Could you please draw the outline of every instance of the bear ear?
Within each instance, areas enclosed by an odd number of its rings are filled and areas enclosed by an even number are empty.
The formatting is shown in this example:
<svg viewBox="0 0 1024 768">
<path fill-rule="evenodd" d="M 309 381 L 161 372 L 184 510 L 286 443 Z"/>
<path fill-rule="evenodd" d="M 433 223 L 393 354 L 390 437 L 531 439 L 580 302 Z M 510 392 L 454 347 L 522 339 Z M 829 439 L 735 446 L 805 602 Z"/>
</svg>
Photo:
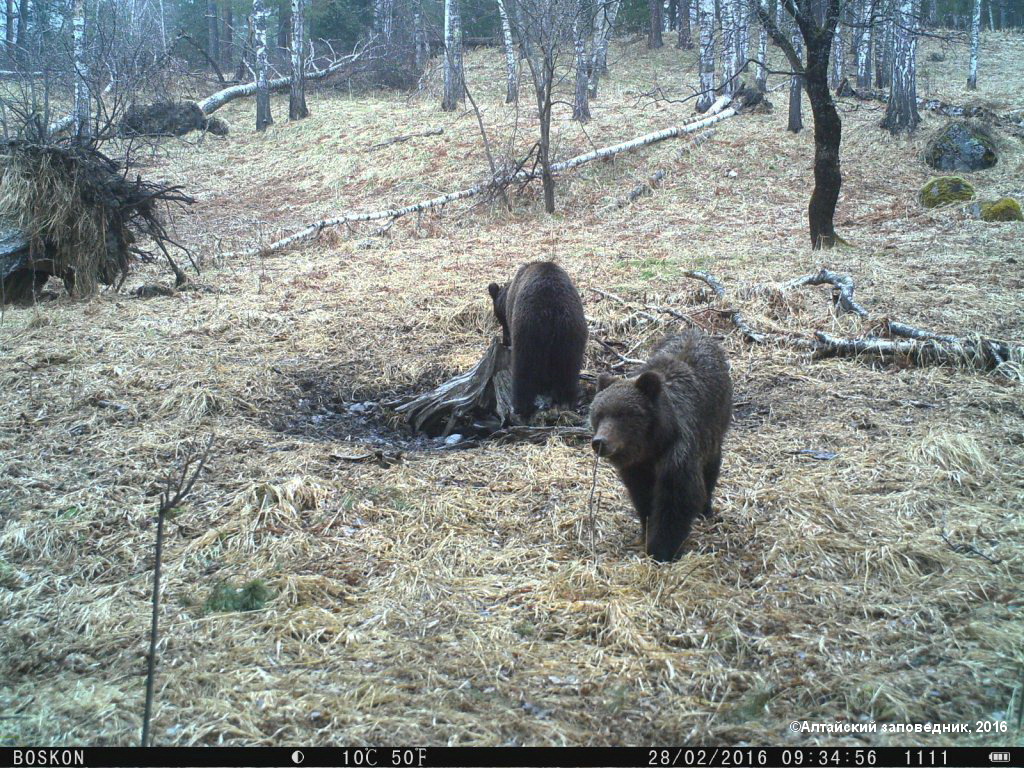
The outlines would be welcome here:
<svg viewBox="0 0 1024 768">
<path fill-rule="evenodd" d="M 488 291 L 492 299 L 492 300 L 496 300 L 500 292 L 500 286 L 496 283 L 491 283 L 488 287 Z"/>
<path fill-rule="evenodd" d="M 597 392 L 600 392 L 612 385 L 618 380 L 618 377 L 607 373 L 602 373 L 598 375 L 597 386 Z"/>
<path fill-rule="evenodd" d="M 663 382 L 661 376 L 657 373 L 653 371 L 647 371 L 639 376 L 636 380 L 636 385 L 639 390 L 650 399 L 654 399 L 661 391 Z"/>
</svg>

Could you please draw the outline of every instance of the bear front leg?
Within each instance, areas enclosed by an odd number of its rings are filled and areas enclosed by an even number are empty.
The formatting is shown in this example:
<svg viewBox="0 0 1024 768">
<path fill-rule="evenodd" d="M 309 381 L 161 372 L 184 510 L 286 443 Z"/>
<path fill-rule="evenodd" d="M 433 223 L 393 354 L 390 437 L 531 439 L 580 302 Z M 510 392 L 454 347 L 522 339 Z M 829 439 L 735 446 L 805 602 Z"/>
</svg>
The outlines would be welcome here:
<svg viewBox="0 0 1024 768">
<path fill-rule="evenodd" d="M 648 532 L 648 523 L 654 499 L 654 491 L 655 475 L 653 466 L 649 464 L 621 469 L 620 476 L 626 488 L 642 526 L 642 545 L 646 547 Z"/>
<path fill-rule="evenodd" d="M 720 449 L 705 464 L 703 471 L 705 491 L 707 499 L 703 514 L 708 517 L 712 517 L 712 497 L 719 475 L 722 459 Z"/>
<path fill-rule="evenodd" d="M 661 562 L 668 562 L 677 558 L 682 545 L 689 535 L 694 517 L 705 509 L 707 502 L 703 477 L 691 463 L 670 459 L 660 467 L 655 480 L 653 504 L 647 531 L 646 550 L 648 555 Z"/>
</svg>

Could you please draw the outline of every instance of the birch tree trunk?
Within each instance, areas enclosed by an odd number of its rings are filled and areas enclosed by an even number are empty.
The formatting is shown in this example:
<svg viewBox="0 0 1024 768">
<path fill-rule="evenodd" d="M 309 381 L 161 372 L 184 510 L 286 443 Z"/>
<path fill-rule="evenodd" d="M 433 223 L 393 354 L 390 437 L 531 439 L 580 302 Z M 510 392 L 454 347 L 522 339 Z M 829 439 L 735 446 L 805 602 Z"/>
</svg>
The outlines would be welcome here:
<svg viewBox="0 0 1024 768">
<path fill-rule="evenodd" d="M 719 89 L 719 94 L 730 95 L 735 91 L 735 79 L 736 41 L 737 33 L 734 0 L 720 0 L 721 32 L 721 42 L 719 59 L 721 66 L 721 77 Z"/>
<path fill-rule="evenodd" d="M 590 120 L 591 116 L 589 105 L 588 59 L 585 40 L 587 36 L 585 31 L 587 27 L 591 26 L 586 10 L 587 3 L 583 0 L 578 3 L 578 9 L 573 26 L 575 57 L 575 91 L 573 111 L 573 119 L 583 123 Z"/>
<path fill-rule="evenodd" d="M 227 1 L 224 8 L 223 21 L 223 29 L 221 37 L 222 61 L 222 66 L 228 71 L 231 66 L 234 58 L 233 49 L 234 27 L 232 3 Z"/>
<path fill-rule="evenodd" d="M 864 0 L 863 12 L 860 19 L 861 33 L 857 53 L 857 83 L 860 88 L 871 88 L 872 74 L 871 68 L 872 60 L 872 28 L 874 24 L 875 3 L 871 0 Z"/>
<path fill-rule="evenodd" d="M 894 15 L 897 11 L 891 0 L 887 5 L 883 5 L 884 20 L 881 27 L 878 31 L 875 44 L 875 83 L 877 88 L 881 89 L 889 87 L 893 57 L 894 37 Z"/>
<path fill-rule="evenodd" d="M 219 12 L 217 0 L 207 0 L 207 8 L 206 12 L 207 20 L 207 36 L 208 54 L 212 60 L 220 62 L 220 47 Z"/>
<path fill-rule="evenodd" d="M 663 47 L 662 30 L 663 19 L 662 16 L 662 0 L 649 0 L 650 23 L 648 41 L 648 49 L 655 49 Z"/>
<path fill-rule="evenodd" d="M 787 130 L 798 134 L 803 129 L 802 116 L 802 91 L 804 86 L 803 77 L 799 74 L 793 74 L 790 83 L 788 121 Z M 796 23 L 794 23 L 791 33 L 791 43 L 798 57 L 803 57 L 802 44 L 802 36 Z"/>
<path fill-rule="evenodd" d="M 703 113 L 710 107 L 715 98 L 715 0 L 698 0 L 699 6 L 700 47 L 699 56 L 699 72 L 701 92 L 696 105 L 697 111 Z"/>
<path fill-rule="evenodd" d="M 498 8 L 501 22 L 506 63 L 506 103 L 516 103 L 518 98 L 518 84 L 517 61 L 509 16 L 504 0 L 497 0 Z"/>
<path fill-rule="evenodd" d="M 758 66 L 756 81 L 757 88 L 762 92 L 767 92 L 768 62 L 768 31 L 766 25 L 762 23 L 759 27 Z M 776 4 L 777 0 L 768 0 L 768 13 L 773 21 L 776 16 Z"/>
<path fill-rule="evenodd" d="M 291 20 L 291 4 L 290 0 L 283 0 L 283 4 L 279 4 L 277 38 L 278 60 L 284 60 L 289 57 L 291 44 L 290 37 L 291 29 L 292 25 Z"/>
<path fill-rule="evenodd" d="M 749 44 L 749 15 L 747 3 L 743 0 L 735 0 L 734 16 L 736 20 L 737 29 L 736 38 L 736 47 L 735 70 L 738 77 L 746 71 L 748 58 Z M 738 82 L 734 90 L 739 87 Z"/>
<path fill-rule="evenodd" d="M 296 120 L 308 117 L 309 113 L 305 98 L 305 83 L 304 62 L 305 40 L 305 0 L 291 0 L 291 20 L 292 24 L 291 47 L 291 81 L 289 105 L 289 120 Z"/>
<path fill-rule="evenodd" d="M 465 87 L 462 60 L 462 28 L 459 9 L 459 0 L 445 0 L 444 9 L 444 42 L 445 46 L 444 67 L 444 91 L 442 105 L 442 111 L 455 111 L 459 104 L 463 102 Z"/>
<path fill-rule="evenodd" d="M 414 63 L 417 72 L 424 72 L 430 54 L 426 31 L 423 19 L 422 4 L 420 0 L 414 0 L 413 21 L 414 28 L 413 32 L 414 36 Z"/>
<path fill-rule="evenodd" d="M 613 0 L 609 3 L 602 3 L 595 19 L 595 32 L 597 39 L 594 46 L 593 61 L 591 72 L 591 97 L 596 96 L 597 75 L 607 75 L 607 54 L 621 0 Z"/>
<path fill-rule="evenodd" d="M 918 20 L 920 0 L 898 0 L 899 11 L 894 28 L 895 51 L 888 104 L 882 126 L 892 133 L 912 132 L 921 120 L 917 109 L 916 86 L 916 53 Z"/>
<path fill-rule="evenodd" d="M 256 131 L 263 131 L 273 123 L 270 107 L 270 93 L 268 79 L 268 65 L 267 32 L 269 12 L 266 4 L 267 0 L 253 0 L 252 22 L 253 26 L 255 51 L 256 97 Z"/>
<path fill-rule="evenodd" d="M 73 0 L 73 51 L 74 71 L 74 114 L 73 130 L 79 140 L 86 140 L 92 135 L 89 83 L 90 75 L 85 46 L 86 20 L 85 0 Z"/>
<path fill-rule="evenodd" d="M 844 70 L 845 43 L 842 33 L 842 23 L 837 24 L 834 36 L 831 57 L 831 65 L 830 88 L 837 89 L 843 80 Z"/>
<path fill-rule="evenodd" d="M 690 11 L 691 3 L 696 0 L 678 0 L 677 8 L 678 18 L 677 22 L 678 38 L 677 47 L 681 49 L 692 49 L 693 45 L 691 32 Z"/>
<path fill-rule="evenodd" d="M 11 53 L 15 42 L 15 35 L 16 15 L 15 4 L 14 0 L 6 0 L 5 33 L 5 40 L 7 49 L 9 54 Z"/>
<path fill-rule="evenodd" d="M 970 55 L 969 74 L 967 87 L 971 90 L 977 90 L 977 73 L 980 42 L 981 12 L 981 0 L 974 0 L 970 38 Z"/>
</svg>

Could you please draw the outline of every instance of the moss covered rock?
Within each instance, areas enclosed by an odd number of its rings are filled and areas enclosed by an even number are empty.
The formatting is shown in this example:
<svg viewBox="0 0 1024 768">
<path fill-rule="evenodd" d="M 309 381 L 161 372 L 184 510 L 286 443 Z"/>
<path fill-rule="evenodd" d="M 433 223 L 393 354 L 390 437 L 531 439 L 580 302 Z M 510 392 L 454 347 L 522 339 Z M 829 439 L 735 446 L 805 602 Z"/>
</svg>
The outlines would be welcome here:
<svg viewBox="0 0 1024 768">
<path fill-rule="evenodd" d="M 951 122 L 941 129 L 931 138 L 925 151 L 925 161 L 933 168 L 944 171 L 971 171 L 982 170 L 994 166 L 998 160 L 995 142 L 990 131 L 978 121 L 969 122 L 960 120 Z"/>
<path fill-rule="evenodd" d="M 922 205 L 927 208 L 934 208 L 958 202 L 969 201 L 974 197 L 975 191 L 972 185 L 960 176 L 943 176 L 930 179 L 920 191 L 919 198 Z"/>
<path fill-rule="evenodd" d="M 980 211 L 981 218 L 985 221 L 994 222 L 1024 221 L 1021 205 L 1017 200 L 1009 197 L 1005 197 L 996 201 L 982 204 Z"/>
</svg>

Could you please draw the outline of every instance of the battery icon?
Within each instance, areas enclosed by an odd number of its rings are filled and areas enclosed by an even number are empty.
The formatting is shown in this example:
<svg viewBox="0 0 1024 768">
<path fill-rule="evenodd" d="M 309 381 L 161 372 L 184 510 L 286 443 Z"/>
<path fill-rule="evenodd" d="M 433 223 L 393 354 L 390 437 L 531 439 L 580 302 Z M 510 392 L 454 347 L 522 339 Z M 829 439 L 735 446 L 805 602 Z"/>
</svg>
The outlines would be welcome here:
<svg viewBox="0 0 1024 768">
<path fill-rule="evenodd" d="M 1008 763 L 1010 760 L 1010 752 L 990 752 L 988 756 L 990 761 L 994 763 Z"/>
</svg>

